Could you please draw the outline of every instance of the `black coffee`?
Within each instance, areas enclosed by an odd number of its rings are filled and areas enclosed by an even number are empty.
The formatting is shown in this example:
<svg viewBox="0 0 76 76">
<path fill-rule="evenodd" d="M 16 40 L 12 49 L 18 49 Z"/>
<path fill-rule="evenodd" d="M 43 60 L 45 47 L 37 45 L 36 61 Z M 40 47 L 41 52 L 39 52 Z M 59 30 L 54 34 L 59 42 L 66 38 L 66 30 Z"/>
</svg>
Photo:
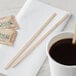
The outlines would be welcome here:
<svg viewBox="0 0 76 76">
<path fill-rule="evenodd" d="M 64 39 L 62 40 L 61 40 L 57 42 L 51 47 L 49 52 L 51 57 L 56 61 L 62 64 L 67 65 L 76 65 L 76 45 L 72 44 L 72 39 Z"/>
</svg>

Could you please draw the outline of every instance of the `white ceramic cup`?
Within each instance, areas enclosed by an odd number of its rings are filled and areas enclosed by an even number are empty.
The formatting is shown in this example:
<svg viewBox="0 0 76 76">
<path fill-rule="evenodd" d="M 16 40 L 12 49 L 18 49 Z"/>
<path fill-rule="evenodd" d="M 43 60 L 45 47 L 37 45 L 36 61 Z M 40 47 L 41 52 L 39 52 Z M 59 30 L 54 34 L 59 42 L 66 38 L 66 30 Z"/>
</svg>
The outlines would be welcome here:
<svg viewBox="0 0 76 76">
<path fill-rule="evenodd" d="M 73 33 L 71 32 L 63 32 L 59 34 L 58 34 L 53 37 L 48 45 L 47 49 L 46 53 L 47 51 L 47 55 L 49 59 L 50 68 L 51 74 L 51 76 L 76 76 L 76 66 L 75 65 L 73 66 L 65 65 L 61 64 L 54 60 L 53 59 L 49 54 L 49 50 L 52 46 L 53 44 L 62 39 L 71 38 L 73 37 Z"/>
</svg>

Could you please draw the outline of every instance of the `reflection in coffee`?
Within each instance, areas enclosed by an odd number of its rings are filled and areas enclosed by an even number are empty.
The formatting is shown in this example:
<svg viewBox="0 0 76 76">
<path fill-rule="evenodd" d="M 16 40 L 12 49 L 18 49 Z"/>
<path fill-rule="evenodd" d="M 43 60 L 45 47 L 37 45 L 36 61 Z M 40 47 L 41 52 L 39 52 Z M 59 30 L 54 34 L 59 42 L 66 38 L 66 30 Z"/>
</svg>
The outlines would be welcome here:
<svg viewBox="0 0 76 76">
<path fill-rule="evenodd" d="M 63 39 L 55 43 L 50 49 L 49 53 L 52 58 L 56 61 L 62 64 L 67 65 L 76 65 L 76 43 L 75 45 L 73 44 L 72 43 L 72 39 L 70 38 L 68 39 Z"/>
</svg>

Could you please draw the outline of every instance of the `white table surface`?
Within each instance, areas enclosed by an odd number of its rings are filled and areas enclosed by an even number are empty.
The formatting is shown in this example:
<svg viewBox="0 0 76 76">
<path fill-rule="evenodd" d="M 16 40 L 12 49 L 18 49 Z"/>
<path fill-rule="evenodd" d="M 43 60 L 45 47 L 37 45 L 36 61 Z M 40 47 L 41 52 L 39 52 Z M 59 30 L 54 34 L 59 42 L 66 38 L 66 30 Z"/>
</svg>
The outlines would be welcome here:
<svg viewBox="0 0 76 76">
<path fill-rule="evenodd" d="M 38 0 L 41 1 L 50 5 L 60 8 L 64 10 L 66 10 L 72 13 L 73 15 L 69 22 L 68 21 L 68 25 L 65 30 L 68 31 L 66 30 L 71 31 L 73 31 L 73 29 L 76 24 L 75 19 L 76 21 L 76 0 Z M 17 13 L 18 13 L 20 9 L 23 5 L 26 0 L 0 0 L 0 17 L 13 14 L 13 15 L 17 15 Z M 48 60 L 47 58 L 40 70 L 37 76 L 50 76 L 50 72 L 49 67 Z"/>
</svg>

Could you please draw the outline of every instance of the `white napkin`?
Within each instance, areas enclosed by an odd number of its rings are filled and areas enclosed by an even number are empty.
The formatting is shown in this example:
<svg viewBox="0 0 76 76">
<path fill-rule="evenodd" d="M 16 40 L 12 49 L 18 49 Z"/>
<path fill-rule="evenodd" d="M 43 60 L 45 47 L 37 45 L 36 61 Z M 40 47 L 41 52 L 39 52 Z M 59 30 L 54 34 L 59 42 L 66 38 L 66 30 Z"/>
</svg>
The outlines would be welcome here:
<svg viewBox="0 0 76 76">
<path fill-rule="evenodd" d="M 38 72 L 43 63 L 47 56 L 46 55 L 46 48 L 49 41 L 54 35 L 61 31 L 64 27 L 64 26 L 70 17 L 70 13 L 67 12 L 57 8 L 52 7 L 43 3 L 36 1 L 30 1 L 32 2 L 25 3 L 24 7 L 23 7 L 19 13 L 16 18 L 20 26 L 20 29 L 18 31 L 18 36 L 17 36 L 15 44 L 12 47 L 4 45 L 0 45 L 1 46 L 0 49 L 0 61 L 1 65 L 0 66 L 5 66 L 3 65 L 7 64 L 8 61 L 11 60 L 11 59 L 14 55 L 31 37 L 34 33 L 35 32 L 37 31 L 42 23 L 54 12 L 58 13 L 57 14 L 57 15 L 53 20 L 48 26 L 40 35 L 35 41 L 44 33 L 51 28 L 52 28 L 52 25 L 61 18 L 64 14 L 68 13 L 69 15 L 69 17 L 51 34 L 34 50 L 31 54 L 20 63 L 17 67 L 13 69 L 9 69 L 8 72 L 8 76 L 36 76 L 36 75 Z"/>
</svg>

